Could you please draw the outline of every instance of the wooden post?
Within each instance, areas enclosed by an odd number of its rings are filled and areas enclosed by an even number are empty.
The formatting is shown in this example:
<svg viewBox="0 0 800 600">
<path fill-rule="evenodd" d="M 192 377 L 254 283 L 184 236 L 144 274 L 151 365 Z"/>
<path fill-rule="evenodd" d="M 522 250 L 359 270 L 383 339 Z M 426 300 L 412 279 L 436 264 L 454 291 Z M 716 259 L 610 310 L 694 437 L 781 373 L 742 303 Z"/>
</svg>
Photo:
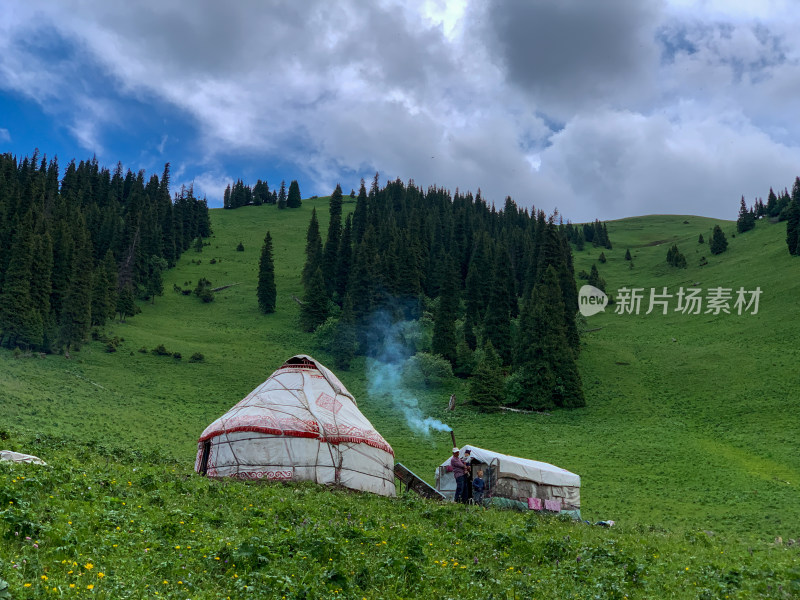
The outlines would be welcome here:
<svg viewBox="0 0 800 600">
<path fill-rule="evenodd" d="M 450 430 L 453 446 L 454 448 L 457 447 L 454 431 L 452 429 Z"/>
</svg>

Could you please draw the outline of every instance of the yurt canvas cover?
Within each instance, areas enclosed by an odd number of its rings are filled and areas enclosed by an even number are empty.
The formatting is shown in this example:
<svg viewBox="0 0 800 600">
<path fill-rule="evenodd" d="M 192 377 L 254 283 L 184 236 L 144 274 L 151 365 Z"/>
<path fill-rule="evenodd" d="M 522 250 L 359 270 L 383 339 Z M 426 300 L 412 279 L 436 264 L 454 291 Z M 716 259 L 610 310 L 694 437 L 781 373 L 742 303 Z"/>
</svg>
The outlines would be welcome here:
<svg viewBox="0 0 800 600">
<path fill-rule="evenodd" d="M 393 450 L 358 409 L 355 400 L 334 374 L 310 356 L 299 355 L 290 359 L 250 394 L 206 428 L 199 440 L 195 471 L 208 476 L 291 481 L 309 480 L 321 484 L 338 484 L 349 488 L 390 496 L 395 494 Z"/>
<path fill-rule="evenodd" d="M 16 452 L 7 450 L 0 451 L 0 461 L 6 461 L 20 463 L 25 463 L 43 465 L 47 464 L 41 459 L 35 456 Z"/>
<path fill-rule="evenodd" d="M 468 448 L 471 452 L 473 477 L 479 469 L 484 470 L 484 479 L 487 485 L 486 496 L 506 498 L 525 503 L 528 498 L 539 498 L 543 503 L 547 500 L 560 500 L 561 510 L 575 511 L 580 509 L 580 477 L 562 468 L 543 462 L 498 453 L 466 444 L 460 451 L 461 457 Z M 446 468 L 450 463 L 450 457 L 436 470 L 436 489 L 449 498 L 454 498 L 456 486 L 452 472 L 447 472 Z"/>
</svg>

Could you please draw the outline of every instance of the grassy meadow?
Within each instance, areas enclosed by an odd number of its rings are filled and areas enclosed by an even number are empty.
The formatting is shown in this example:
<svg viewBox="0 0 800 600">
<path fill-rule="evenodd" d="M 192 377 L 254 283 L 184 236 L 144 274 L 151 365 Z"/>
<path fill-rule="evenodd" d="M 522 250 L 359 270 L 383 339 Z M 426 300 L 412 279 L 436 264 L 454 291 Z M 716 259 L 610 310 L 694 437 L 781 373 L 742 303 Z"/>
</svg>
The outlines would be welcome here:
<svg viewBox="0 0 800 600">
<path fill-rule="evenodd" d="M 532 576 L 513 555 L 527 538 L 539 558 L 546 540 L 567 540 L 569 567 L 560 559 L 524 559 L 553 575 L 546 588 L 518 588 L 517 597 L 588 594 L 626 580 L 616 595 L 607 590 L 596 597 L 753 597 L 781 597 L 791 581 L 798 581 L 798 547 L 775 546 L 775 538 L 800 539 L 800 468 L 797 358 L 799 267 L 785 249 L 785 226 L 759 222 L 755 230 L 733 237 L 735 223 L 690 216 L 646 216 L 607 223 L 613 250 L 603 250 L 608 262 L 597 265 L 610 294 L 625 286 L 646 288 L 640 314 L 615 314 L 613 305 L 588 319 L 579 362 L 588 404 L 584 409 L 538 414 L 478 414 L 465 406 L 466 386 L 459 379 L 435 389 L 417 390 L 423 411 L 452 425 L 459 442 L 558 464 L 582 477 L 582 515 L 587 520 L 614 519 L 619 526 L 612 530 L 538 520 L 522 515 L 463 513 L 412 499 L 393 501 L 348 494 L 316 493 L 309 488 L 216 484 L 191 476 L 198 437 L 205 426 L 250 392 L 290 355 L 308 352 L 329 365 L 332 359 L 313 347 L 313 336 L 297 329 L 299 277 L 304 260 L 305 233 L 313 206 L 318 210 L 324 237 L 328 198 L 304 200 L 301 209 L 279 211 L 273 206 L 211 211 L 214 235 L 200 254 L 190 249 L 165 277 L 165 294 L 125 323 L 113 322 L 105 334 L 125 339 L 112 354 L 100 340 L 88 343 L 71 357 L 18 357 L 0 350 L 0 430 L 11 431 L 10 443 L 57 465 L 42 474 L 25 471 L 38 487 L 26 492 L 29 510 L 41 519 L 47 489 L 60 489 L 49 532 L 62 536 L 70 532 L 58 510 L 92 519 L 128 519 L 117 500 L 146 507 L 130 518 L 147 520 L 146 534 L 131 526 L 124 561 L 138 561 L 124 577 L 129 583 L 145 572 L 172 582 L 176 577 L 169 547 L 185 544 L 181 530 L 157 521 L 159 513 L 196 524 L 193 544 L 209 556 L 259 535 L 242 513 L 203 500 L 229 498 L 244 510 L 252 502 L 271 526 L 269 508 L 287 510 L 292 497 L 332 506 L 334 524 L 309 508 L 332 556 L 315 555 L 314 574 L 323 574 L 326 560 L 335 569 L 344 543 L 380 544 L 380 527 L 416 526 L 424 551 L 416 563 L 427 578 L 441 567 L 432 560 L 492 562 L 485 575 L 499 597 L 510 597 L 516 570 Z M 368 396 L 362 359 L 338 374 L 365 414 L 395 449 L 396 459 L 431 481 L 435 466 L 449 455 L 450 434 L 415 435 L 387 397 Z M 669 314 L 646 313 L 650 287 L 675 293 L 679 287 L 762 289 L 758 314 L 680 314 L 672 297 Z M 255 295 L 258 257 L 266 230 L 273 236 L 279 309 L 268 317 L 259 313 Z M 82 553 L 99 563 L 101 551 L 111 564 L 114 530 L 95 526 L 71 534 Z M 368 566 L 355 554 L 346 553 L 345 594 L 379 589 L 391 591 L 366 597 L 414 597 L 386 582 L 357 584 L 354 573 Z M 249 570 L 263 582 L 263 563 L 279 565 L 269 572 L 287 585 L 301 553 L 280 559 L 248 558 Z M 192 573 L 206 569 L 206 582 L 239 597 L 243 583 L 226 570 L 211 570 L 196 556 Z M 233 284 L 208 304 L 173 291 L 173 285 L 191 289 L 202 276 L 216 287 Z M 700 233 L 708 240 L 714 224 L 720 224 L 728 237 L 729 251 L 715 257 L 697 240 Z M 374 559 L 401 578 L 403 545 L 379 550 Z M 93 491 L 94 505 L 67 484 L 82 481 L 83 470 L 109 487 Z M 373 519 L 371 533 L 343 531 L 342 513 Z M 156 487 L 136 488 L 132 456 L 143 457 L 141 468 L 152 475 Z M 597 262 L 601 249 L 589 247 L 575 254 L 575 273 Z M 670 268 L 664 259 L 672 242 L 687 256 L 688 269 Z M 575 559 L 585 547 L 602 557 L 590 577 Z M 641 567 L 650 574 L 648 587 L 636 587 L 628 570 Z M 139 555 L 156 538 L 162 564 Z M 474 528 L 469 552 L 446 554 Z M 684 567 L 705 569 L 708 580 L 682 579 Z M 182 355 L 181 360 L 148 352 L 159 344 Z M 461 597 L 490 597 L 485 588 L 463 588 Z M 305 596 L 294 590 L 287 597 L 334 597 L 327 587 Z M 164 587 L 162 597 L 206 597 Z M 295 514 L 285 536 L 305 535 Z M 7 490 L 19 472 L 5 469 L 0 478 Z M 451 392 L 460 400 L 455 414 L 444 411 Z M 6 559 L 29 549 L 14 539 Z M 116 451 L 128 457 L 117 465 L 107 460 Z M 116 591 L 106 597 L 145 597 Z M 204 362 L 188 362 L 196 351 L 204 355 Z M 14 528 L 0 521 L 0 536 Z M 776 566 L 772 576 L 764 574 L 767 563 Z M 54 547 L 47 560 L 62 560 Z M 86 455 L 87 467 L 70 455 Z M 634 268 L 623 258 L 629 248 Z M 727 577 L 740 583 L 719 585 Z"/>
<path fill-rule="evenodd" d="M 47 436 L 11 435 L 2 443 L 34 450 L 50 459 L 50 466 L 0 464 L 0 598 L 22 600 L 43 598 L 154 599 L 284 598 L 289 599 L 385 598 L 498 599 L 559 598 L 792 598 L 800 594 L 796 547 L 769 543 L 734 544 L 725 536 L 690 531 L 678 533 L 629 524 L 609 529 L 534 513 L 529 514 L 431 502 L 412 494 L 391 499 L 365 494 L 321 490 L 312 484 L 274 485 L 219 481 L 192 476 L 186 464 L 130 451 L 71 444 Z"/>
</svg>

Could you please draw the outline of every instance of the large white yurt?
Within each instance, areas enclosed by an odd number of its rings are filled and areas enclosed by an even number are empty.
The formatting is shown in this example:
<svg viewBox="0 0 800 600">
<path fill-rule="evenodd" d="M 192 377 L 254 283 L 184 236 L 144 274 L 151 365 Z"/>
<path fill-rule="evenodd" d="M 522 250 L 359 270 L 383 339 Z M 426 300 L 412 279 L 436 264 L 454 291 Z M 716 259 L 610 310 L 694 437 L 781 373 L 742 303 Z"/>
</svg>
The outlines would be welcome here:
<svg viewBox="0 0 800 600">
<path fill-rule="evenodd" d="M 251 393 L 205 429 L 199 440 L 195 470 L 201 474 L 217 478 L 228 477 L 259 480 L 311 481 L 321 484 L 330 484 L 390 496 L 395 495 L 393 450 L 358 409 L 354 398 L 332 372 L 310 356 L 299 355 L 291 358 Z"/>
</svg>

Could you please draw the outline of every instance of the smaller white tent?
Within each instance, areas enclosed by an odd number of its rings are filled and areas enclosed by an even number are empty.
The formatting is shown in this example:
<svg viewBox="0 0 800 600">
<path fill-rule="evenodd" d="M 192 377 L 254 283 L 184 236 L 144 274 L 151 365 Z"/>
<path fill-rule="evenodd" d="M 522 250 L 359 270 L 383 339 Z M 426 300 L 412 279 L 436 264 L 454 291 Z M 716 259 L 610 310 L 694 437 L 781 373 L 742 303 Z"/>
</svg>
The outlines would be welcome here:
<svg viewBox="0 0 800 600">
<path fill-rule="evenodd" d="M 487 486 L 485 496 L 489 498 L 493 497 L 506 498 L 527 504 L 529 498 L 539 499 L 543 502 L 559 500 L 560 510 L 575 511 L 580 509 L 580 477 L 564 469 L 548 463 L 503 454 L 465 444 L 459 451 L 462 459 L 466 450 L 471 450 L 472 475 L 476 476 L 478 470 L 484 470 L 484 480 Z M 456 485 L 453 473 L 446 470 L 451 461 L 449 457 L 436 470 L 436 489 L 446 496 L 452 499 L 455 493 Z"/>
<path fill-rule="evenodd" d="M 394 455 L 391 447 L 359 410 L 353 397 L 333 373 L 310 356 L 299 355 L 290 359 L 246 397 L 207 427 L 199 439 L 195 471 L 210 477 L 296 481 L 305 480 L 323 484 L 332 484 L 388 496 L 395 496 Z"/>
</svg>

